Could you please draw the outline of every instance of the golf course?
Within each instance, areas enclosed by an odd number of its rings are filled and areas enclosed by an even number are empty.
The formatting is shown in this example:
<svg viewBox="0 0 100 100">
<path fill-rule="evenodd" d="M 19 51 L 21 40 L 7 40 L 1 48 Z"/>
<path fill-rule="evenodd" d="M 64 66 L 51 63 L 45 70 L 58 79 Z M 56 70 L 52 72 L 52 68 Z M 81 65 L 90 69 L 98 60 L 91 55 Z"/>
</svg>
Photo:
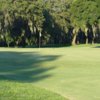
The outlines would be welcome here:
<svg viewBox="0 0 100 100">
<path fill-rule="evenodd" d="M 68 47 L 54 48 L 0 48 L 0 100 L 100 100 L 100 45 L 90 45 L 86 46 L 84 45 L 81 45 L 77 46 Z"/>
</svg>

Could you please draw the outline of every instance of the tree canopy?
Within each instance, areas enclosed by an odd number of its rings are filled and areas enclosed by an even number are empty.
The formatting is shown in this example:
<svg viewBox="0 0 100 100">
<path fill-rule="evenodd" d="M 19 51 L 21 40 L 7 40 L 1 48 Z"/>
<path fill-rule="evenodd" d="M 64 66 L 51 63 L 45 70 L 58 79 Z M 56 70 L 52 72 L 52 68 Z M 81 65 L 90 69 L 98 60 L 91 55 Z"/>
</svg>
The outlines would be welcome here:
<svg viewBox="0 0 100 100">
<path fill-rule="evenodd" d="M 99 3 L 100 5 L 100 0 L 0 0 L 0 46 L 31 46 L 33 45 L 38 46 L 39 42 L 41 45 L 58 44 L 65 45 L 69 45 L 79 43 L 92 43 L 92 41 L 98 43 L 100 42 L 100 8 Z M 41 37 L 41 42 L 40 40 Z"/>
</svg>

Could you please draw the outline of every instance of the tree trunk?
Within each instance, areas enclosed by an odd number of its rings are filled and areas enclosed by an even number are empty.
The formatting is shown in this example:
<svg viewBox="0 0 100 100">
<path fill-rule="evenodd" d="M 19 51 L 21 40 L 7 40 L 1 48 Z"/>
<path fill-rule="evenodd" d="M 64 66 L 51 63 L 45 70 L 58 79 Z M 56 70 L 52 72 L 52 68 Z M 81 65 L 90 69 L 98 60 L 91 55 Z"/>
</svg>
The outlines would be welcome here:
<svg viewBox="0 0 100 100">
<path fill-rule="evenodd" d="M 86 37 L 86 44 L 88 44 L 88 37 Z"/>
<path fill-rule="evenodd" d="M 74 34 L 72 42 L 72 45 L 76 45 L 76 34 Z"/>
</svg>

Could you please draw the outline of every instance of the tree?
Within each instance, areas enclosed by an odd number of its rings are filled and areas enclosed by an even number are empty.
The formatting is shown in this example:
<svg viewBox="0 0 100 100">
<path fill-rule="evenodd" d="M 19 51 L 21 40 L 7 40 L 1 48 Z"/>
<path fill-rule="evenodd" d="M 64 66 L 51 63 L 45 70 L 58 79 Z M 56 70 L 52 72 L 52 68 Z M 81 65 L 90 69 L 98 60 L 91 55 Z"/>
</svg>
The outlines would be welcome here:
<svg viewBox="0 0 100 100">
<path fill-rule="evenodd" d="M 89 30 L 90 30 L 89 28 L 90 28 L 90 25 L 92 27 L 93 23 L 99 19 L 100 15 L 99 16 L 100 12 L 100 8 L 98 2 L 100 2 L 100 1 L 96 0 L 78 0 L 74 1 L 71 7 L 71 11 L 70 9 L 71 15 L 71 21 L 73 26 L 76 26 L 82 28 L 85 33 L 87 38 L 88 34 L 87 31 L 84 30 Z M 92 35 L 92 34 L 93 33 L 89 34 Z M 88 26 L 87 24 L 88 22 Z M 93 30 L 91 29 L 91 30 L 91 31 Z"/>
</svg>

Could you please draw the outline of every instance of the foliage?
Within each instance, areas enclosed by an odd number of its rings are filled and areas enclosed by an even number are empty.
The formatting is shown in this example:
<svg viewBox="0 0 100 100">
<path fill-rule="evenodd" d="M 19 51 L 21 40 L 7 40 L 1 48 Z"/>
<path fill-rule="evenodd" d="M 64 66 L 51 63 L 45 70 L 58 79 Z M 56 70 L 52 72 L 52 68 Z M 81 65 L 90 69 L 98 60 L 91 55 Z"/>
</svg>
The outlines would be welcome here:
<svg viewBox="0 0 100 100">
<path fill-rule="evenodd" d="M 80 29 L 85 30 L 86 26 L 89 31 L 90 26 L 87 27 L 87 24 L 87 23 L 91 25 L 92 28 L 93 27 L 95 22 L 98 24 L 95 29 L 99 29 L 100 31 L 100 5 L 99 7 L 100 0 L 6 0 L 0 0 L 0 46 L 27 46 L 38 45 L 40 42 L 42 45 L 51 44 L 71 44 L 73 41 L 73 39 L 75 40 L 74 42 L 77 41 L 77 37 L 75 38 L 74 38 L 73 34 L 73 29 L 78 28 L 76 29 L 82 28 Z M 98 30 L 98 39 L 99 41 L 100 36 Z M 91 41 L 92 41 L 94 37 L 97 43 L 97 41 L 95 37 L 94 36 Z M 79 29 L 76 33 L 78 34 Z M 41 35 L 43 36 L 40 37 L 40 34 Z M 85 33 L 83 34 L 88 34 L 86 33 Z M 40 40 L 41 37 L 41 41 Z"/>
</svg>

